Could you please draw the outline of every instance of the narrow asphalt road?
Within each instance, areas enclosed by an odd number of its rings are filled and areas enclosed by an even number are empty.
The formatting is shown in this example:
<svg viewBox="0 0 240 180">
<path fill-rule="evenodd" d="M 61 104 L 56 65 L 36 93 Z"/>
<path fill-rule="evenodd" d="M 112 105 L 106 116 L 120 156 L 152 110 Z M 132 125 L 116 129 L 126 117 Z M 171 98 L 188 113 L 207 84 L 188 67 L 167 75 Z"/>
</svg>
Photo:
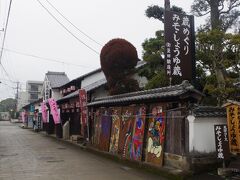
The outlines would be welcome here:
<svg viewBox="0 0 240 180">
<path fill-rule="evenodd" d="M 35 133 L 29 130 L 19 128 L 16 124 L 12 124 L 9 122 L 0 121 L 0 180 L 76 180 L 108 180 L 112 179 L 117 180 L 150 180 L 159 179 L 157 180 L 165 179 L 158 176 L 150 174 L 131 168 L 125 166 L 99 156 L 74 147 L 66 144 L 60 143 L 53 139 L 37 133 Z"/>
</svg>

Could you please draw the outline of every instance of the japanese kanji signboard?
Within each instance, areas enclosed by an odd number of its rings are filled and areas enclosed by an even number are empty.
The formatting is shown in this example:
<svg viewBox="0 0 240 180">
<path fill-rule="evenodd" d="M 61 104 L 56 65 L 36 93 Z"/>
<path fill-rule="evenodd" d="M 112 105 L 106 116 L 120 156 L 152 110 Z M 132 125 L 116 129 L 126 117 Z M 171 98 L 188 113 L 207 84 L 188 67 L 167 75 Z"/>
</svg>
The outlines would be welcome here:
<svg viewBox="0 0 240 180">
<path fill-rule="evenodd" d="M 194 16 L 185 15 L 178 13 L 170 11 L 165 11 L 165 67 L 167 76 L 172 80 L 177 82 L 181 82 L 182 80 L 186 80 L 193 81 L 195 78 L 195 44 L 194 21 Z"/>
<path fill-rule="evenodd" d="M 228 126 L 229 142 L 230 152 L 237 153 L 239 153 L 240 151 L 240 106 L 236 105 L 232 104 L 234 105 L 227 106 L 227 118 Z"/>
<path fill-rule="evenodd" d="M 216 148 L 217 156 L 218 159 L 223 159 L 221 160 L 229 159 L 230 157 L 229 151 L 229 147 L 228 132 L 227 125 L 214 125 L 215 139 Z"/>
</svg>

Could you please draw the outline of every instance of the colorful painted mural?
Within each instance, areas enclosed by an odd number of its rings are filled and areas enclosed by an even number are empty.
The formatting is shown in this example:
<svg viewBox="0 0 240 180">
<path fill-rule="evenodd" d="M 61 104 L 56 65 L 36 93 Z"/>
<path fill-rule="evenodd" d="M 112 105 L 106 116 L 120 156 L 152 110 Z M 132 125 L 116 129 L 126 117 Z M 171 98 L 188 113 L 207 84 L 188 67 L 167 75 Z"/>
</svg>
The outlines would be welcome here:
<svg viewBox="0 0 240 180">
<path fill-rule="evenodd" d="M 115 108 L 111 108 L 112 121 L 111 136 L 109 152 L 114 153 L 112 154 L 117 154 L 118 150 L 119 137 L 120 131 L 121 112 L 121 107 L 117 107 Z"/>
<path fill-rule="evenodd" d="M 142 107 L 137 107 L 135 111 L 135 115 L 133 133 L 131 142 L 126 154 L 127 156 L 126 158 L 134 160 L 141 161 L 142 157 L 143 140 L 144 136 L 144 132 L 146 115 L 146 107 L 144 106 L 140 106 Z"/>
<path fill-rule="evenodd" d="M 156 165 L 161 166 L 163 165 L 164 140 L 165 136 L 165 119 L 164 115 L 163 108 L 162 106 L 153 106 L 151 112 L 152 112 L 150 118 L 149 116 L 149 121 L 147 141 L 147 148 L 146 161 L 150 163 L 152 163 Z"/>
<path fill-rule="evenodd" d="M 94 129 L 93 142 L 94 146 L 98 147 L 99 145 L 100 140 L 101 128 L 101 111 L 98 109 L 94 114 L 94 126 L 93 131 Z"/>
<path fill-rule="evenodd" d="M 118 152 L 123 158 L 126 158 L 126 155 L 130 152 L 128 151 L 130 148 L 132 139 L 132 135 L 134 123 L 135 118 L 134 113 L 134 107 L 132 106 L 128 106 L 130 107 L 124 107 L 122 110 L 122 117 L 120 127 L 119 143 Z"/>
<path fill-rule="evenodd" d="M 102 114 L 101 117 L 101 131 L 100 136 L 99 149 L 103 151 L 109 151 L 110 140 L 111 132 L 111 123 L 112 119 L 111 115 L 107 109 L 104 109 Z"/>
</svg>

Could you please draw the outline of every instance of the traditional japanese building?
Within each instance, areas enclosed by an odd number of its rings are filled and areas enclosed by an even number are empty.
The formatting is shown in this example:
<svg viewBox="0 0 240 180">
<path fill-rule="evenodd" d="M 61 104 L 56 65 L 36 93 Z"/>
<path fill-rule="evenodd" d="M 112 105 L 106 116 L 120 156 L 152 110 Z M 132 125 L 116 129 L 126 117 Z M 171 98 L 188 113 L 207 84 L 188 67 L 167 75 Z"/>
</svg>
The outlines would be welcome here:
<svg viewBox="0 0 240 180">
<path fill-rule="evenodd" d="M 69 82 L 69 78 L 67 76 L 64 72 L 54 72 L 48 71 L 45 75 L 42 92 L 43 98 L 43 102 L 46 104 L 47 108 L 47 122 L 44 122 L 44 130 L 48 131 L 46 132 L 50 134 L 56 133 L 55 132 L 55 126 L 54 122 L 53 117 L 50 112 L 50 107 L 48 103 L 48 99 L 52 98 L 55 100 L 57 100 L 64 96 L 60 93 L 60 87 Z M 60 128 L 61 130 L 61 125 L 57 125 L 59 126 L 58 129 Z"/>
<path fill-rule="evenodd" d="M 108 92 L 107 81 L 103 72 L 100 68 L 95 70 L 81 76 L 73 80 L 68 83 L 63 85 L 60 89 L 60 91 L 63 96 L 62 98 L 57 101 L 58 104 L 61 109 L 61 119 L 63 124 L 67 121 L 69 121 L 70 127 L 70 135 L 78 135 L 82 136 L 84 135 L 80 133 L 81 126 L 82 128 L 81 119 L 81 114 L 79 100 L 79 90 L 83 88 L 86 92 L 87 96 L 87 101 L 88 103 L 92 101 L 97 98 L 107 96 Z M 147 82 L 147 80 L 145 77 L 141 77 L 136 74 L 138 73 L 135 73 L 133 78 L 137 80 L 139 84 L 140 88 L 143 88 Z M 140 60 L 135 68 L 137 69 L 140 68 L 145 65 L 145 62 L 141 61 Z"/>
<path fill-rule="evenodd" d="M 217 159 L 210 154 L 216 152 L 214 141 L 214 124 L 226 123 L 226 118 L 223 109 L 206 107 L 195 107 L 194 104 L 198 104 L 204 95 L 198 91 L 190 84 L 186 80 L 182 84 L 173 86 L 112 96 L 97 98 L 88 104 L 88 110 L 91 115 L 89 119 L 90 137 L 92 147 L 101 151 L 107 152 L 122 159 L 148 164 L 154 166 L 160 167 L 164 165 L 171 166 L 179 169 L 186 170 L 193 169 L 199 165 L 198 162 L 205 163 L 211 163 L 208 157 L 211 155 L 210 159 Z"/>
</svg>

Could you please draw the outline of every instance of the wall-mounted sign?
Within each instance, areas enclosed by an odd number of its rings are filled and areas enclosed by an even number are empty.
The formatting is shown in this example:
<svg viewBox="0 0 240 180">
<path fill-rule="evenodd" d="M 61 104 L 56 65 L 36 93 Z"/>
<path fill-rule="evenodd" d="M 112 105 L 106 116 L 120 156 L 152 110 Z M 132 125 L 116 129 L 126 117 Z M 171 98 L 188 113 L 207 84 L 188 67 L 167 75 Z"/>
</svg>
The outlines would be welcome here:
<svg viewBox="0 0 240 180">
<path fill-rule="evenodd" d="M 50 82 L 48 81 L 43 82 L 45 83 L 45 93 L 44 91 L 45 95 L 44 93 L 44 99 L 46 100 L 50 98 L 50 90 L 51 86 L 50 88 Z"/>
<path fill-rule="evenodd" d="M 217 157 L 219 159 L 226 160 L 224 159 L 229 159 L 230 157 L 229 149 L 228 132 L 227 125 L 214 125 L 215 141 Z"/>
<path fill-rule="evenodd" d="M 240 106 L 238 105 L 233 105 L 227 106 L 227 119 L 228 125 L 229 143 L 230 151 L 234 153 L 239 153 L 240 151 Z"/>
<path fill-rule="evenodd" d="M 174 81 L 180 82 L 183 80 L 187 80 L 191 81 L 195 79 L 195 49 L 194 20 L 194 16 L 185 15 L 178 13 L 170 11 L 165 11 L 165 65 L 166 73 L 169 78 Z"/>
<path fill-rule="evenodd" d="M 70 87 L 71 91 L 75 91 L 76 88 L 74 87 L 76 86 L 72 86 Z"/>
</svg>

